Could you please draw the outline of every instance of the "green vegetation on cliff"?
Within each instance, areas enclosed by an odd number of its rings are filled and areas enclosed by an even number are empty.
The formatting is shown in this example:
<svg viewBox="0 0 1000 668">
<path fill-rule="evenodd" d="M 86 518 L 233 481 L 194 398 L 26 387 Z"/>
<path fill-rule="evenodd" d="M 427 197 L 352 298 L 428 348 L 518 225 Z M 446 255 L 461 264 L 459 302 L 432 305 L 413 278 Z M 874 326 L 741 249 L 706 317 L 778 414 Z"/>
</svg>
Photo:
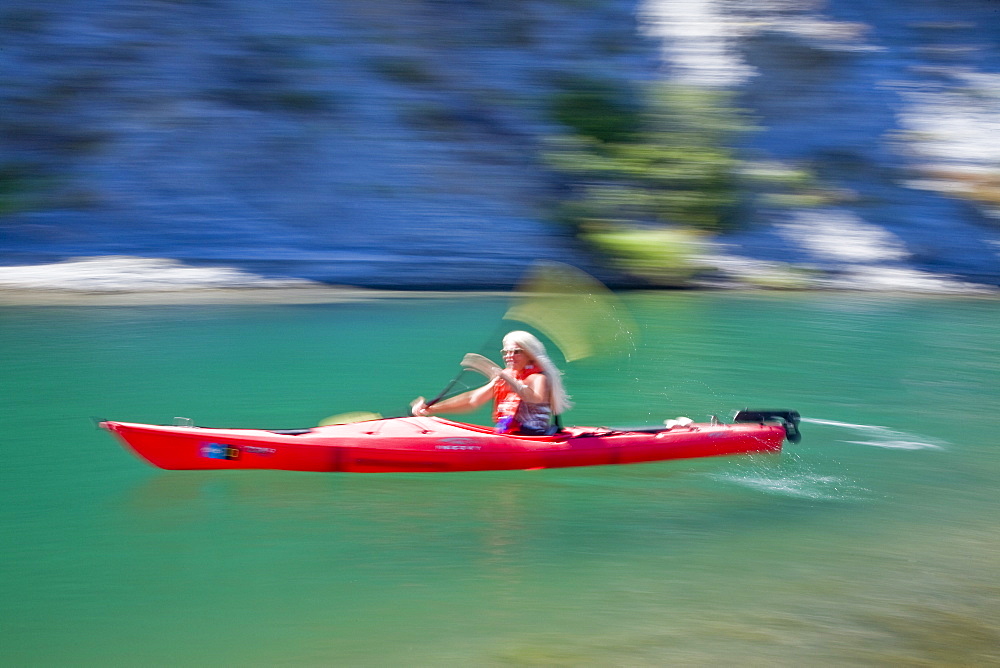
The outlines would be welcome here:
<svg viewBox="0 0 1000 668">
<path fill-rule="evenodd" d="M 713 233 L 733 228 L 739 196 L 738 178 L 741 164 L 732 147 L 735 136 L 750 129 L 750 123 L 725 91 L 658 83 L 648 86 L 639 104 L 627 104 L 628 94 L 605 84 L 584 85 L 555 97 L 552 114 L 572 132 L 552 139 L 545 159 L 568 184 L 568 196 L 559 203 L 557 217 L 625 270 L 658 283 L 682 283 L 696 269 L 688 259 L 700 233 Z"/>
<path fill-rule="evenodd" d="M 741 135 L 756 130 L 749 115 L 735 105 L 733 92 L 660 82 L 650 84 L 638 95 L 606 83 L 576 81 L 569 90 L 554 97 L 552 108 L 554 118 L 571 131 L 549 139 L 545 159 L 565 184 L 565 195 L 558 204 L 553 216 L 625 272 L 656 285 L 685 285 L 701 268 L 694 259 L 707 237 L 741 227 L 740 208 L 750 200 L 768 208 L 811 207 L 829 203 L 837 195 L 820 185 L 810 170 L 771 162 L 753 162 L 738 154 L 735 148 Z"/>
</svg>

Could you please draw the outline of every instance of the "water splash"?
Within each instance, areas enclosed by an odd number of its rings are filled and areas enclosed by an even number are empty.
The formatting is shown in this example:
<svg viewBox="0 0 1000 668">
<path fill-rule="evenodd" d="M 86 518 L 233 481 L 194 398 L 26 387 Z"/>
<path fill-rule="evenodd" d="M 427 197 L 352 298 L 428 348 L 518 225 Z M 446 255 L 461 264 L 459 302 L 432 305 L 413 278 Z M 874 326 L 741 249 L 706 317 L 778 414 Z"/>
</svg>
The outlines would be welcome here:
<svg viewBox="0 0 1000 668">
<path fill-rule="evenodd" d="M 917 450 L 928 449 L 945 449 L 950 444 L 939 439 L 892 429 L 883 426 L 847 423 L 838 421 L 812 418 L 803 418 L 802 422 L 819 425 L 836 427 L 853 431 L 860 435 L 863 440 L 845 440 L 841 442 L 893 449 Z"/>
<path fill-rule="evenodd" d="M 771 494 L 817 500 L 844 500 L 856 497 L 859 490 L 852 486 L 850 482 L 842 478 L 806 472 L 791 474 L 787 474 L 777 471 L 772 474 L 767 473 L 739 474 L 726 474 L 714 476 L 714 478 Z"/>
<path fill-rule="evenodd" d="M 793 453 L 786 452 L 776 459 L 759 458 L 752 456 L 738 462 L 735 469 L 710 475 L 713 480 L 732 484 L 758 492 L 779 496 L 820 501 L 851 501 L 867 496 L 867 491 L 845 476 L 817 472 L 813 463 Z"/>
</svg>

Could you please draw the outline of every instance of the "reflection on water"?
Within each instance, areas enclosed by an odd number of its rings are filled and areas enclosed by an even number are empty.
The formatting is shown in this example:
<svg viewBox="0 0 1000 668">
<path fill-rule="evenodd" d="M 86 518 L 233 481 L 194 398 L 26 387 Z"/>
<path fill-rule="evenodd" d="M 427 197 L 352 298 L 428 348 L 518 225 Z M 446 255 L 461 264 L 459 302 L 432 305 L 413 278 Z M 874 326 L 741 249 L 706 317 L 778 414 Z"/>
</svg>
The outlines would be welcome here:
<svg viewBox="0 0 1000 668">
<path fill-rule="evenodd" d="M 441 474 L 312 474 L 261 471 L 169 472 L 154 470 L 89 425 L 90 413 L 159 422 L 187 413 L 200 423 L 296 426 L 339 410 L 385 408 L 449 378 L 465 351 L 483 344 L 482 324 L 503 313 L 502 304 L 470 298 L 329 306 L 5 311 L 0 346 L 8 380 L 17 388 L 18 425 L 9 424 L 0 500 L 3 656 L 10 665 L 198 664 L 203 665 L 726 665 L 988 665 L 1000 662 L 996 504 L 998 418 L 989 388 L 996 387 L 998 321 L 994 302 L 788 296 L 631 295 L 643 342 L 630 358 L 564 365 L 578 424 L 633 423 L 682 415 L 720 414 L 743 407 L 790 407 L 804 413 L 803 441 L 773 455 L 545 471 Z"/>
</svg>

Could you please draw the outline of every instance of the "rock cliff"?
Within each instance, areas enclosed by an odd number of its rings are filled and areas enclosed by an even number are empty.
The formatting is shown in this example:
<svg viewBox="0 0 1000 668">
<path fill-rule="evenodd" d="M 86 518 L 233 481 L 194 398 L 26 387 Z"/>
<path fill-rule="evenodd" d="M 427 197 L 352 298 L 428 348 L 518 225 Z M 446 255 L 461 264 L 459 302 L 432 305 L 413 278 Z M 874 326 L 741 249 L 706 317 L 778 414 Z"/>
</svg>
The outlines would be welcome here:
<svg viewBox="0 0 1000 668">
<path fill-rule="evenodd" d="M 533 258 L 563 259 L 625 284 L 547 214 L 557 182 L 539 159 L 543 138 L 562 132 L 549 113 L 552 96 L 574 76 L 631 83 L 666 78 L 737 89 L 760 127 L 740 148 L 757 169 L 805 169 L 825 195 L 818 204 L 795 206 L 747 193 L 743 231 L 708 241 L 699 251 L 709 284 L 736 285 L 793 267 L 806 285 L 903 287 L 950 279 L 1000 285 L 1000 43 L 1000 12 L 994 0 L 775 2 L 631 0 L 404 1 L 236 0 L 9 0 L 0 11 L 0 96 L 5 111 L 0 122 L 0 265 L 27 265 L 101 255 L 167 258 L 198 266 L 235 267 L 252 274 L 372 287 L 415 288 L 509 287 Z"/>
<path fill-rule="evenodd" d="M 1000 271 L 1000 9 L 994 2 L 924 0 L 905 3 L 835 0 L 820 9 L 801 8 L 801 3 L 786 3 L 785 11 L 741 13 L 737 2 L 727 16 L 745 21 L 732 29 L 738 61 L 751 71 L 739 82 L 744 100 L 766 131 L 753 135 L 745 148 L 749 154 L 808 169 L 828 195 L 821 205 L 809 208 L 757 209 L 749 230 L 724 240 L 742 253 L 758 259 L 789 260 L 821 270 L 830 284 L 886 287 L 915 285 L 932 276 L 951 276 L 996 285 Z"/>
</svg>

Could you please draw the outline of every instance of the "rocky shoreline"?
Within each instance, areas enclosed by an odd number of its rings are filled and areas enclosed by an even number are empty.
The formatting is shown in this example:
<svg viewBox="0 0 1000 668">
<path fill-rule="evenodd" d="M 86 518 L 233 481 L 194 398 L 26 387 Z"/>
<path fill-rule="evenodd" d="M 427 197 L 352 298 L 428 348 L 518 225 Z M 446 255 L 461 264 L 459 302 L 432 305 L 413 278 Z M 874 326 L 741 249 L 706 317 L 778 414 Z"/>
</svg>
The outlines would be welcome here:
<svg viewBox="0 0 1000 668">
<path fill-rule="evenodd" d="M 466 291 L 371 289 L 345 285 L 338 286 L 300 279 L 270 279 L 233 268 L 192 267 L 173 260 L 126 257 L 97 257 L 51 264 L 16 267 L 0 267 L 0 306 L 40 305 L 63 306 L 121 306 L 211 304 L 298 304 L 351 302 L 381 299 L 454 297 L 459 294 L 508 294 L 506 289 Z M 771 288 L 762 288 L 768 273 L 782 271 L 764 263 L 748 264 L 743 261 L 732 267 L 728 279 L 705 280 L 691 289 L 743 291 L 752 290 L 796 292 L 831 291 L 930 296 L 999 297 L 1000 290 L 992 286 L 962 282 L 947 277 L 903 270 L 859 271 L 834 277 L 828 276 L 792 285 L 779 283 L 776 278 Z M 734 278 L 742 274 L 746 280 Z"/>
</svg>

